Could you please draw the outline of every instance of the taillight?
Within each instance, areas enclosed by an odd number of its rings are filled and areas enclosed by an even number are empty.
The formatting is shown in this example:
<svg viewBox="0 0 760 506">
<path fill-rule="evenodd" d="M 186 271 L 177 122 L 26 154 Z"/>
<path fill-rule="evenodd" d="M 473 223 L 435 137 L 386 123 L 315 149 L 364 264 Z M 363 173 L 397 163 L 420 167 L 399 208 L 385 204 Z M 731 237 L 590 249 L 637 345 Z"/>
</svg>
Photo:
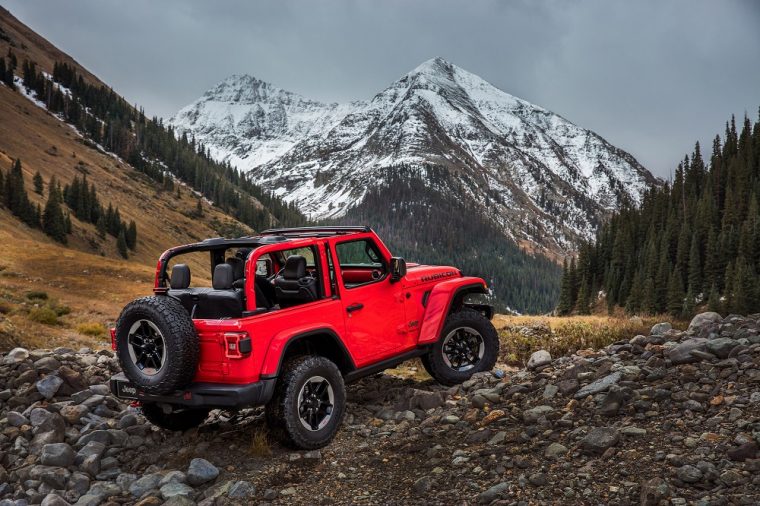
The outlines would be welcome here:
<svg viewBox="0 0 760 506">
<path fill-rule="evenodd" d="M 111 327 L 110 331 L 111 341 L 111 346 L 114 351 L 117 349 L 116 338 L 116 329 Z"/>
<path fill-rule="evenodd" d="M 230 358 L 242 358 L 252 352 L 252 344 L 251 339 L 247 332 L 229 332 L 224 334 L 225 357 Z"/>
</svg>

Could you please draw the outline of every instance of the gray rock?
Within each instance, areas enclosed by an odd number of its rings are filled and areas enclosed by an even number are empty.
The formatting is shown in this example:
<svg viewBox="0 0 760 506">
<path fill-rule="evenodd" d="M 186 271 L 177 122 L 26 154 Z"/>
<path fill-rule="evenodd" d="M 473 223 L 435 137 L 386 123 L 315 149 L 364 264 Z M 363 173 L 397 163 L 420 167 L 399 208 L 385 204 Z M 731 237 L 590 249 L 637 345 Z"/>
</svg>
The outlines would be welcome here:
<svg viewBox="0 0 760 506">
<path fill-rule="evenodd" d="M 488 504 L 497 499 L 505 492 L 509 489 L 509 482 L 502 482 L 493 486 L 481 493 L 477 497 L 477 501 L 482 504 Z"/>
<path fill-rule="evenodd" d="M 248 481 L 244 481 L 240 480 L 242 481 L 237 481 L 231 485 L 228 491 L 228 497 L 233 498 L 239 499 L 250 498 L 254 496 L 256 492 L 256 487 Z"/>
<path fill-rule="evenodd" d="M 199 458 L 193 458 L 186 474 L 188 483 L 194 486 L 200 485 L 215 479 L 219 474 L 219 469 L 205 459 Z"/>
<path fill-rule="evenodd" d="M 559 389 L 556 385 L 551 384 L 547 384 L 544 389 L 543 394 L 543 398 L 546 399 L 551 399 L 558 393 Z"/>
<path fill-rule="evenodd" d="M 531 370 L 550 364 L 552 360 L 552 358 L 549 352 L 543 349 L 535 352 L 531 355 L 527 363 L 527 368 Z"/>
<path fill-rule="evenodd" d="M 26 424 L 30 424 L 28 418 L 17 412 L 13 411 L 9 411 L 6 415 L 7 420 L 9 425 L 13 427 L 19 427 Z"/>
<path fill-rule="evenodd" d="M 41 503 L 41 506 L 69 506 L 71 504 L 58 495 L 53 493 L 50 493 L 45 496 Z"/>
<path fill-rule="evenodd" d="M 61 408 L 60 414 L 69 424 L 74 425 L 78 423 L 83 416 L 89 412 L 89 408 L 85 406 L 80 404 L 81 405 L 68 405 Z"/>
<path fill-rule="evenodd" d="M 696 356 L 692 355 L 692 350 L 705 351 L 707 340 L 706 338 L 691 338 L 685 340 L 668 351 L 668 358 L 675 364 L 681 364 L 695 362 L 699 360 Z"/>
<path fill-rule="evenodd" d="M 36 387 L 40 394 L 42 394 L 46 399 L 50 399 L 54 397 L 63 383 L 63 381 L 60 377 L 53 375 L 49 375 L 36 382 Z"/>
<path fill-rule="evenodd" d="M 683 481 L 685 483 L 695 483 L 699 482 L 702 478 L 702 473 L 697 467 L 690 465 L 683 465 L 678 469 L 676 474 L 679 480 Z"/>
<path fill-rule="evenodd" d="M 650 335 L 655 335 L 659 336 L 663 335 L 668 331 L 672 329 L 672 325 L 668 322 L 664 322 L 653 325 L 650 331 Z"/>
<path fill-rule="evenodd" d="M 633 426 L 625 426 L 620 431 L 622 435 L 630 437 L 641 437 L 647 435 L 647 429 L 640 428 Z"/>
<path fill-rule="evenodd" d="M 186 483 L 186 476 L 184 472 L 176 470 L 174 470 L 165 474 L 161 480 L 158 486 L 162 486 L 172 482 L 182 483 Z"/>
<path fill-rule="evenodd" d="M 719 314 L 715 312 L 704 312 L 693 317 L 688 328 L 689 331 L 696 330 L 703 326 L 707 324 L 714 323 L 720 323 L 723 319 Z"/>
<path fill-rule="evenodd" d="M 641 506 L 657 506 L 663 499 L 667 498 L 670 492 L 670 488 L 667 482 L 658 476 L 647 481 L 641 486 L 640 501 Z"/>
<path fill-rule="evenodd" d="M 544 452 L 544 457 L 551 459 L 558 459 L 567 454 L 568 448 L 561 444 L 556 442 L 554 442 L 547 446 Z"/>
<path fill-rule="evenodd" d="M 737 341 L 731 338 L 723 337 L 708 340 L 706 344 L 707 350 L 711 353 L 722 359 L 727 358 L 733 349 L 739 345 Z"/>
<path fill-rule="evenodd" d="M 622 373 L 620 371 L 616 371 L 583 387 L 575 393 L 574 397 L 577 399 L 581 399 L 594 394 L 605 391 L 611 386 L 618 383 L 622 377 Z"/>
<path fill-rule="evenodd" d="M 74 463 L 75 457 L 75 453 L 71 446 L 66 443 L 54 443 L 43 446 L 40 456 L 40 462 L 44 465 L 62 467 L 67 467 Z"/>
<path fill-rule="evenodd" d="M 157 488 L 162 478 L 160 474 L 156 473 L 152 473 L 144 476 L 136 480 L 129 485 L 129 491 L 132 496 L 136 498 L 139 498 L 147 492 Z"/>
<path fill-rule="evenodd" d="M 599 455 L 603 453 L 609 448 L 614 446 L 619 442 L 620 434 L 618 430 L 612 427 L 597 427 L 591 429 L 587 435 L 581 440 L 581 448 L 585 454 Z"/>
<path fill-rule="evenodd" d="M 34 367 L 38 372 L 45 373 L 49 373 L 54 371 L 61 367 L 61 363 L 57 359 L 51 356 L 47 356 L 49 357 L 44 357 L 34 362 Z"/>
<path fill-rule="evenodd" d="M 554 407 L 546 405 L 542 405 L 527 410 L 523 412 L 523 419 L 525 423 L 531 424 L 536 422 L 542 417 L 544 417 L 554 411 Z"/>
<path fill-rule="evenodd" d="M 733 470 L 727 470 L 720 475 L 720 481 L 724 484 L 729 487 L 733 487 L 741 484 L 743 478 L 741 474 Z"/>
<path fill-rule="evenodd" d="M 171 482 L 164 485 L 160 488 L 160 493 L 164 500 L 167 500 L 173 497 L 178 496 L 192 497 L 194 494 L 193 488 L 183 483 L 177 482 Z"/>
<path fill-rule="evenodd" d="M 4 356 L 3 361 L 4 364 L 14 364 L 26 360 L 29 356 L 29 352 L 27 349 L 18 347 L 13 349 Z"/>
</svg>

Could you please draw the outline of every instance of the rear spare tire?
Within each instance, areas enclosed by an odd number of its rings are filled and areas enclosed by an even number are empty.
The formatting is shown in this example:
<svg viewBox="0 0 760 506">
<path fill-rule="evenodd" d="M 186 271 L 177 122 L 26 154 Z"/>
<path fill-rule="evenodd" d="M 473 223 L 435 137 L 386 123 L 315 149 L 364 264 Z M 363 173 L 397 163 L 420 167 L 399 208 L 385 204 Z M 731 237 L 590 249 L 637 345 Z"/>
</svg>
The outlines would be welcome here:
<svg viewBox="0 0 760 506">
<path fill-rule="evenodd" d="M 116 325 L 116 335 L 117 355 L 123 371 L 127 377 L 133 384 L 147 393 L 156 394 L 165 394 L 173 392 L 184 387 L 193 379 L 197 367 L 199 352 L 199 340 L 191 318 L 183 306 L 176 300 L 167 296 L 153 296 L 137 299 L 127 305 L 122 312 Z"/>
</svg>

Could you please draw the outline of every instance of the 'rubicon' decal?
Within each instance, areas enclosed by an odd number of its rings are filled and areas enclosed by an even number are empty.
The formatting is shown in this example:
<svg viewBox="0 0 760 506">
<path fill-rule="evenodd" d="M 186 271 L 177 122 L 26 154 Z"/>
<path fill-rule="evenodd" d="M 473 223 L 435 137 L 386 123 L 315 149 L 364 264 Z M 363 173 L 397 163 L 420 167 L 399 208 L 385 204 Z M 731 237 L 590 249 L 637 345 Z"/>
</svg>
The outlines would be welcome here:
<svg viewBox="0 0 760 506">
<path fill-rule="evenodd" d="M 437 273 L 421 277 L 421 281 L 425 282 L 445 278 L 452 277 L 456 275 L 456 271 L 447 271 L 445 272 Z"/>
</svg>

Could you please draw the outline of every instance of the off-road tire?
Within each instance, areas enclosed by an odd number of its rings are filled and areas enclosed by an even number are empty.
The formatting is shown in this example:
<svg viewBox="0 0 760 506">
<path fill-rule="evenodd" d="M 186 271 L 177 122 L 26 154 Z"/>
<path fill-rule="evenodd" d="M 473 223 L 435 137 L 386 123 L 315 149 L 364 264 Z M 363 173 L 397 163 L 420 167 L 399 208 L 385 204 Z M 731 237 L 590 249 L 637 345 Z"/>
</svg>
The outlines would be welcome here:
<svg viewBox="0 0 760 506">
<path fill-rule="evenodd" d="M 321 448 L 330 443 L 340 426 L 345 410 L 346 393 L 342 375 L 337 366 L 327 358 L 319 356 L 299 356 L 288 360 L 284 365 L 282 373 L 277 381 L 272 399 L 266 406 L 265 413 L 266 421 L 272 435 L 284 445 L 292 448 L 310 450 Z M 314 376 L 320 376 L 326 379 L 333 390 L 334 401 L 331 417 L 323 428 L 313 431 L 304 427 L 299 416 L 298 395 L 305 383 Z"/>
<path fill-rule="evenodd" d="M 116 337 L 117 355 L 122 369 L 130 382 L 145 392 L 153 394 L 167 394 L 183 388 L 192 380 L 196 372 L 199 356 L 199 339 L 192 321 L 184 307 L 176 300 L 167 296 L 151 296 L 137 299 L 128 304 L 122 312 L 116 324 Z M 156 374 L 151 376 L 144 374 L 130 357 L 128 339 L 129 331 L 133 324 L 140 320 L 146 320 L 155 325 L 162 335 L 164 343 L 163 364 Z"/>
<path fill-rule="evenodd" d="M 208 416 L 210 409 L 183 409 L 166 413 L 159 405 L 151 403 L 145 403 L 141 406 L 142 412 L 146 419 L 154 425 L 167 430 L 176 431 L 184 431 L 198 426 L 202 424 Z"/>
<path fill-rule="evenodd" d="M 421 362 L 428 373 L 440 384 L 450 386 L 459 384 L 467 380 L 475 373 L 491 370 L 495 365 L 499 352 L 499 342 L 498 335 L 491 321 L 480 313 L 474 310 L 466 308 L 448 315 L 439 338 L 431 348 L 429 352 L 421 357 Z M 470 369 L 466 371 L 458 371 L 449 366 L 444 359 L 443 345 L 445 337 L 455 329 L 468 327 L 479 333 L 482 339 L 484 350 L 482 358 Z"/>
</svg>

